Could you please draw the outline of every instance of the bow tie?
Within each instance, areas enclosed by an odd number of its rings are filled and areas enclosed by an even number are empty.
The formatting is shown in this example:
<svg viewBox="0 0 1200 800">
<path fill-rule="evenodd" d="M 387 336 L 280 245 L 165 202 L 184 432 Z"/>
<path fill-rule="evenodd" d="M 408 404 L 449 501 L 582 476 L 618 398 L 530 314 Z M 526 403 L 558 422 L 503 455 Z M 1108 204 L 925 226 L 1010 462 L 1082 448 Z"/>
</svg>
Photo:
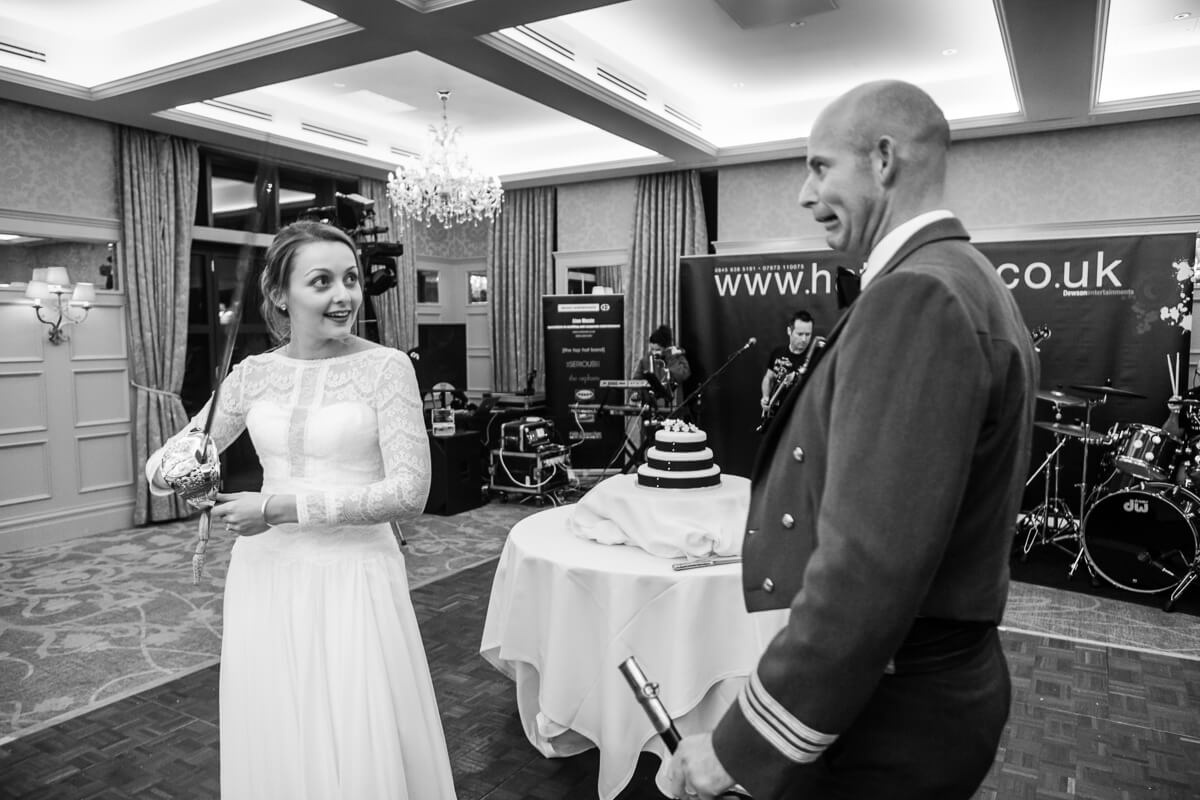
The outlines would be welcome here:
<svg viewBox="0 0 1200 800">
<path fill-rule="evenodd" d="M 837 266 L 835 284 L 839 310 L 848 308 L 861 292 L 861 275 L 843 266 Z"/>
</svg>

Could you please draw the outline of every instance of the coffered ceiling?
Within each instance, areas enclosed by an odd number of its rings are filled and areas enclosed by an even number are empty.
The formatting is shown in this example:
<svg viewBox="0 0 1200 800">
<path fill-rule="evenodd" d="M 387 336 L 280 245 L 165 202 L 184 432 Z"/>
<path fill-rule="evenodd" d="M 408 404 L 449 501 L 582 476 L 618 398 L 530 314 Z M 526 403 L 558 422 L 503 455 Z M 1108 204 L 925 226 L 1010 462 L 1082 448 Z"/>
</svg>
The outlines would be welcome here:
<svg viewBox="0 0 1200 800">
<path fill-rule="evenodd" d="M 426 151 L 429 127 L 442 121 L 438 89 L 452 92 L 445 109 L 477 167 L 498 173 L 509 187 L 687 167 L 701 167 L 801 155 L 814 116 L 831 98 L 859 82 L 885 77 L 908 79 L 926 88 L 947 112 L 957 137 L 979 137 L 1200 113 L 1200 0 L 522 0 L 0 0 L 0 97 L 120 123 L 168 132 L 252 154 L 355 174 L 384 174 L 402 159 Z"/>
</svg>

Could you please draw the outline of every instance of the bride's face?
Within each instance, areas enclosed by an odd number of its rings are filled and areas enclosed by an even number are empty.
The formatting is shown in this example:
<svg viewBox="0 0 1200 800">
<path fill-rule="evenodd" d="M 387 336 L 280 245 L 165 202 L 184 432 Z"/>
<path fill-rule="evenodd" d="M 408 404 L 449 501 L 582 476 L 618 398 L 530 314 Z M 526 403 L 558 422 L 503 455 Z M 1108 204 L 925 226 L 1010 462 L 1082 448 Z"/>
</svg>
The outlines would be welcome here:
<svg viewBox="0 0 1200 800">
<path fill-rule="evenodd" d="M 301 337 L 319 340 L 341 338 L 353 333 L 356 317 L 363 300 L 359 273 L 354 252 L 340 242 L 321 241 L 307 243 L 297 250 L 293 258 L 286 293 L 286 299 L 293 337 Z"/>
</svg>

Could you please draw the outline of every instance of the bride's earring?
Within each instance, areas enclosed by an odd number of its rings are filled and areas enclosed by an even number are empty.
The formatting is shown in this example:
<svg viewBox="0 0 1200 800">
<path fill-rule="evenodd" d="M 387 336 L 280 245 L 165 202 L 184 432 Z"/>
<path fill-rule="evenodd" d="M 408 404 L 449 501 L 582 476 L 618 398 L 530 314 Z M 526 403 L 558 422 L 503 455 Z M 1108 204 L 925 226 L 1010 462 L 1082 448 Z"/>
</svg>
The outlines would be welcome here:
<svg viewBox="0 0 1200 800">
<path fill-rule="evenodd" d="M 284 304 L 280 304 L 279 309 L 281 312 L 286 313 L 287 311 L 287 306 L 285 302 Z"/>
</svg>

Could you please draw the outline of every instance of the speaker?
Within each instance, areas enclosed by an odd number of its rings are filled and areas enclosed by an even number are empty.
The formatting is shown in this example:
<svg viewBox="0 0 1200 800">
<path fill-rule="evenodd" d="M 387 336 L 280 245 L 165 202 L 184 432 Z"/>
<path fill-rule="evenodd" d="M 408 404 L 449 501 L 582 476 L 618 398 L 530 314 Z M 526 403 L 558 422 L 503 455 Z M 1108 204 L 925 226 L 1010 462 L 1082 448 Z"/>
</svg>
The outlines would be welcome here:
<svg viewBox="0 0 1200 800">
<path fill-rule="evenodd" d="M 483 452 L 479 431 L 458 431 L 451 436 L 429 436 L 432 476 L 429 496 L 424 511 L 429 514 L 452 515 L 473 509 L 482 505 L 483 472 L 482 468 Z"/>
</svg>

